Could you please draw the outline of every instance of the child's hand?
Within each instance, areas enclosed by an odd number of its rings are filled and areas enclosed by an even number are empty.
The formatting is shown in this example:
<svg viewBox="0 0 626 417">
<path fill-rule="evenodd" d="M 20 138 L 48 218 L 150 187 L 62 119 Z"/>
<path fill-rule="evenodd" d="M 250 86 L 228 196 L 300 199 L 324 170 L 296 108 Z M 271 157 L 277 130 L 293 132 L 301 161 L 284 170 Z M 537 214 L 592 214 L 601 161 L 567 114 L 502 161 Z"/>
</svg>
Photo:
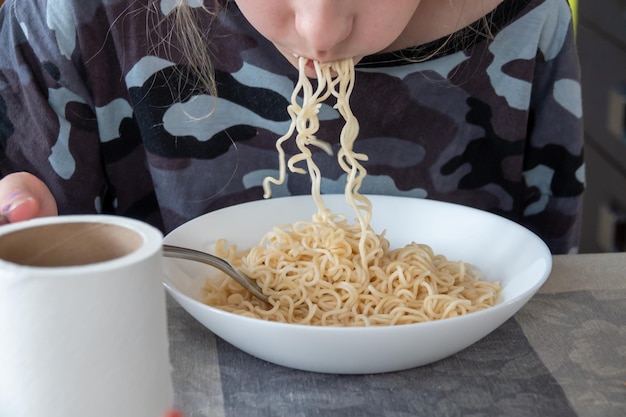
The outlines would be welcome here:
<svg viewBox="0 0 626 417">
<path fill-rule="evenodd" d="M 25 172 L 21 172 L 8 175 L 0 180 L 0 225 L 10 223 L 26 220 L 38 217 L 53 216 L 58 214 L 57 206 L 53 196 L 45 184 L 33 175 Z"/>
</svg>

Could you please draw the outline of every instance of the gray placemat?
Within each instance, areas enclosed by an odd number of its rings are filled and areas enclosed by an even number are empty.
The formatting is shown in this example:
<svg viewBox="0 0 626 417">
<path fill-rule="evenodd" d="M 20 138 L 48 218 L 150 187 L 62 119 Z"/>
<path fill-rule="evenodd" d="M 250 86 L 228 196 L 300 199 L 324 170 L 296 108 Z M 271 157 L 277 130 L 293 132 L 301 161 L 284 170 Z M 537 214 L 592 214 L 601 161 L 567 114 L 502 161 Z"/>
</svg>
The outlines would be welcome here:
<svg viewBox="0 0 626 417">
<path fill-rule="evenodd" d="M 542 361 L 563 389 L 578 414 L 582 416 L 605 417 L 614 417 L 626 415 L 626 306 L 624 302 L 626 298 L 626 290 L 619 289 L 592 291 L 575 291 L 560 293 L 537 294 L 516 316 L 528 339 L 539 355 Z"/>
<path fill-rule="evenodd" d="M 326 416 L 357 417 L 442 416 L 575 416 L 562 389 L 539 358 L 516 320 L 512 319 L 481 341 L 456 355 L 433 364 L 406 371 L 385 374 L 353 376 L 320 374 L 292 370 L 254 358 L 225 342 L 217 338 L 225 415 L 234 417 L 261 416 L 309 417 Z"/>
</svg>

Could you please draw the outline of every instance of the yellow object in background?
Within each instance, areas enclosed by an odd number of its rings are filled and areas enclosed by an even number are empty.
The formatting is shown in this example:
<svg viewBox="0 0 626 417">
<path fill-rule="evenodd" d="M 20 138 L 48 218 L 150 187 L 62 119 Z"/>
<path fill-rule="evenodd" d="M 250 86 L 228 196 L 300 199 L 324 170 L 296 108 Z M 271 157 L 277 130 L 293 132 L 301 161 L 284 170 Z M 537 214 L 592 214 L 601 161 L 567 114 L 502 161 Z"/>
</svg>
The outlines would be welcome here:
<svg viewBox="0 0 626 417">
<path fill-rule="evenodd" d="M 574 27 L 576 27 L 578 19 L 578 9 L 577 4 L 578 6 L 578 0 L 568 0 L 572 9 L 573 16 L 574 22 Z"/>
</svg>

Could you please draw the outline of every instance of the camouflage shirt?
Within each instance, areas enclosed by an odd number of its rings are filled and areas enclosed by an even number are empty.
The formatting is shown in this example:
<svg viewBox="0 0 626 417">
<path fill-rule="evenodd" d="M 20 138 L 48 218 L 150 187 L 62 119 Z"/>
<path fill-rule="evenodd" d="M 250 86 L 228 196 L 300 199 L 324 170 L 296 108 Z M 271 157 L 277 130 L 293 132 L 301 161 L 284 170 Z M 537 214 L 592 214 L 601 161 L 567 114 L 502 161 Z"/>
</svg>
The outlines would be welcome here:
<svg viewBox="0 0 626 417">
<path fill-rule="evenodd" d="M 288 130 L 290 119 L 286 110 L 298 73 L 241 15 L 233 2 L 216 17 L 198 10 L 197 18 L 205 30 L 217 80 L 218 98 L 210 96 L 201 88 L 178 53 L 178 43 L 164 18 L 171 10 L 174 0 L 161 0 L 149 8 L 150 0 L 8 0 L 0 12 L 0 175 L 27 170 L 45 181 L 55 196 L 61 213 L 111 213 L 143 219 L 167 231 L 210 210 L 262 198 L 262 178 L 277 174 L 278 158 L 274 141 Z M 370 155 L 361 192 L 443 200 L 479 208 L 510 218 L 539 234 L 556 254 L 575 250 L 578 244 L 584 176 L 579 71 L 567 0 L 506 0 L 489 15 L 490 28 L 470 26 L 444 39 L 393 53 L 369 56 L 357 66 L 355 86 L 351 101 L 352 110 L 361 123 L 355 151 Z M 343 193 L 345 177 L 335 158 L 318 151 L 313 155 L 323 174 L 322 192 Z M 320 111 L 321 126 L 317 136 L 337 149 L 342 120 L 329 102 Z M 273 188 L 274 197 L 310 193 L 309 176 L 290 174 L 283 186 Z M 296 152 L 289 143 L 287 153 Z"/>
</svg>

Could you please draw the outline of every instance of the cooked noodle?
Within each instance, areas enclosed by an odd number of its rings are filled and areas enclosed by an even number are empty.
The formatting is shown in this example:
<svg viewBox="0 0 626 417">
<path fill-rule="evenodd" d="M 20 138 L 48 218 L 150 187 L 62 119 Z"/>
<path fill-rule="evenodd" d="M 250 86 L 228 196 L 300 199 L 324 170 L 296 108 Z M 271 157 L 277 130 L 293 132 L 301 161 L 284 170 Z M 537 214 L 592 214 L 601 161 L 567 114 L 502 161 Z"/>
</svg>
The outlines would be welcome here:
<svg viewBox="0 0 626 417">
<path fill-rule="evenodd" d="M 500 290 L 499 284 L 481 280 L 473 267 L 463 262 L 447 260 L 444 256 L 435 254 L 428 245 L 412 243 L 400 249 L 390 250 L 388 241 L 383 234 L 377 234 L 370 226 L 372 211 L 371 202 L 358 191 L 367 172 L 361 163 L 368 156 L 354 152 L 353 147 L 359 128 L 357 120 L 350 110 L 349 100 L 354 80 L 354 66 L 351 59 L 328 64 L 315 63 L 318 85 L 315 90 L 305 74 L 306 59 L 300 58 L 300 75 L 288 109 L 292 122 L 290 129 L 276 144 L 279 155 L 279 178 L 266 178 L 263 185 L 266 199 L 271 195 L 270 184 L 283 184 L 287 168 L 294 173 L 310 175 L 312 183 L 311 194 L 317 206 L 313 219 L 275 228 L 264 236 L 259 245 L 243 252 L 221 240 L 216 247 L 216 254 L 227 259 L 244 273 L 256 279 L 269 300 L 268 304 L 258 301 L 230 278 L 208 279 L 205 287 L 207 304 L 241 315 L 282 322 L 330 326 L 360 326 L 405 324 L 449 318 L 488 308 L 496 303 Z M 332 96 L 337 100 L 335 107 L 346 121 L 340 135 L 339 164 L 347 174 L 345 197 L 355 213 L 357 222 L 351 225 L 344 216 L 333 213 L 326 208 L 321 193 L 321 172 L 313 161 L 310 146 L 315 146 L 331 154 L 331 145 L 316 138 L 319 122 L 317 115 L 322 102 Z M 287 159 L 281 145 L 294 134 L 300 153 Z M 305 161 L 307 170 L 296 165 Z M 301 106 L 298 102 L 299 94 L 303 96 Z"/>
</svg>

